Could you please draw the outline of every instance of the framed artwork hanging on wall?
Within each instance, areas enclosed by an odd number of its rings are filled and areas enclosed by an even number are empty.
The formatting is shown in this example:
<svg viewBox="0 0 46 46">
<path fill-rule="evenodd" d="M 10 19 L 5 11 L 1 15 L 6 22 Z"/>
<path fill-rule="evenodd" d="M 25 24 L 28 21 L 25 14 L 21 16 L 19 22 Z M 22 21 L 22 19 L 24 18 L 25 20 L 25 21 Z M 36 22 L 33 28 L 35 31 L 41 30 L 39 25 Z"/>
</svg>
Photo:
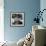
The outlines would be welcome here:
<svg viewBox="0 0 46 46">
<path fill-rule="evenodd" d="M 17 26 L 24 26 L 24 13 L 22 12 L 12 12 L 10 16 L 10 25 L 14 27 Z"/>
</svg>

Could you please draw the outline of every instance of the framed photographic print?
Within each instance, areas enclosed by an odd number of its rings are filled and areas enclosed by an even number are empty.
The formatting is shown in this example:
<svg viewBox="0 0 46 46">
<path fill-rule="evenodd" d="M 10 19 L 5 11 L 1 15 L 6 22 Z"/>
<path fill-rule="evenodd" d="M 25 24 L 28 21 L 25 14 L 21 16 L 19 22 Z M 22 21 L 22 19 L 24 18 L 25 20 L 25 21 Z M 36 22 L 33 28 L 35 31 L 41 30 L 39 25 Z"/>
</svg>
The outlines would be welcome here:
<svg viewBox="0 0 46 46">
<path fill-rule="evenodd" d="M 24 13 L 22 12 L 12 12 L 10 16 L 11 16 L 10 19 L 10 25 L 13 26 L 24 26 Z"/>
</svg>

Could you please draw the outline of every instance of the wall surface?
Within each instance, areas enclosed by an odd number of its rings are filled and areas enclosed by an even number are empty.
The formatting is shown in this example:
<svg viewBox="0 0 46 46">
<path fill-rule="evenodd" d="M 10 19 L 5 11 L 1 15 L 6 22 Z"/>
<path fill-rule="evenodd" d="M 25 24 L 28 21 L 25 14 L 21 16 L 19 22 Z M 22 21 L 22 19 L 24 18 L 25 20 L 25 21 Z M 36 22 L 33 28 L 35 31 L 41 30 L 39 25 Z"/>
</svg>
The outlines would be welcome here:
<svg viewBox="0 0 46 46">
<path fill-rule="evenodd" d="M 34 25 L 35 23 L 33 21 L 34 17 L 38 16 L 34 13 L 37 12 L 38 12 L 40 8 L 40 0 L 4 0 L 4 36 L 5 40 L 10 41 L 15 41 L 15 42 L 19 40 L 19 39 L 23 37 L 30 31 L 31 31 L 33 23 Z M 13 12 L 19 12 L 17 11 L 24 12 L 25 16 L 25 26 L 23 27 L 10 27 L 10 14 L 11 10 Z"/>
<path fill-rule="evenodd" d="M 43 23 L 41 20 L 40 25 L 41 25 L 46 27 L 46 10 L 43 12 L 42 18 L 43 16 Z M 46 0 L 41 0 L 40 3 L 40 7 L 41 11 L 44 9 L 46 9 L 46 4 Z"/>
</svg>

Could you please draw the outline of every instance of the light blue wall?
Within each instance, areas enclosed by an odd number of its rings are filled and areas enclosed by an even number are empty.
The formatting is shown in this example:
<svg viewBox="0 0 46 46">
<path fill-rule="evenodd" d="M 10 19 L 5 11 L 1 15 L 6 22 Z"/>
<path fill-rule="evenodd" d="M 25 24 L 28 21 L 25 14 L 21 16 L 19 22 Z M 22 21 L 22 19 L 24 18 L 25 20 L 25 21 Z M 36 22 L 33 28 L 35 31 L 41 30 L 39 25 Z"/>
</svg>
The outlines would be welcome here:
<svg viewBox="0 0 46 46">
<path fill-rule="evenodd" d="M 43 16 L 43 21 L 44 22 L 40 21 L 40 25 L 45 26 L 46 28 L 46 10 L 43 12 L 42 18 Z M 46 9 L 46 4 L 46 0 L 41 0 L 40 3 L 40 10 L 43 11 L 41 10 Z"/>
<path fill-rule="evenodd" d="M 25 36 L 30 30 L 31 32 L 32 26 L 32 24 L 34 24 L 33 20 L 35 16 L 36 17 L 35 11 L 36 13 L 37 9 L 39 12 L 40 6 L 40 1 L 38 0 L 4 0 L 4 27 L 5 25 L 4 30 L 4 34 L 5 38 L 4 36 L 5 40 L 10 41 L 17 41 L 21 38 Z M 12 12 L 16 12 L 17 11 L 24 12 L 25 16 L 25 26 L 23 27 L 10 27 L 10 14 L 11 10 Z"/>
</svg>

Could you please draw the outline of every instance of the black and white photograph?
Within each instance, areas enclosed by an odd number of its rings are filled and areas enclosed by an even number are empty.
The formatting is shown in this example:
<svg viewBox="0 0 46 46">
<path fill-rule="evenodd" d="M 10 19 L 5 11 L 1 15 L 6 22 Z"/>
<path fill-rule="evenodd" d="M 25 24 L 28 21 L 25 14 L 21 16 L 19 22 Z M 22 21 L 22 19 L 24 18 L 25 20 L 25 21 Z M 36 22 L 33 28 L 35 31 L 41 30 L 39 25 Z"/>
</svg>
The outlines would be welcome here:
<svg viewBox="0 0 46 46">
<path fill-rule="evenodd" d="M 17 13 L 19 12 L 15 13 L 16 12 L 12 13 L 11 14 L 11 19 L 10 17 L 11 21 L 10 19 L 11 23 L 10 22 L 11 26 L 24 26 L 24 13 L 19 13 L 21 12 Z"/>
</svg>

